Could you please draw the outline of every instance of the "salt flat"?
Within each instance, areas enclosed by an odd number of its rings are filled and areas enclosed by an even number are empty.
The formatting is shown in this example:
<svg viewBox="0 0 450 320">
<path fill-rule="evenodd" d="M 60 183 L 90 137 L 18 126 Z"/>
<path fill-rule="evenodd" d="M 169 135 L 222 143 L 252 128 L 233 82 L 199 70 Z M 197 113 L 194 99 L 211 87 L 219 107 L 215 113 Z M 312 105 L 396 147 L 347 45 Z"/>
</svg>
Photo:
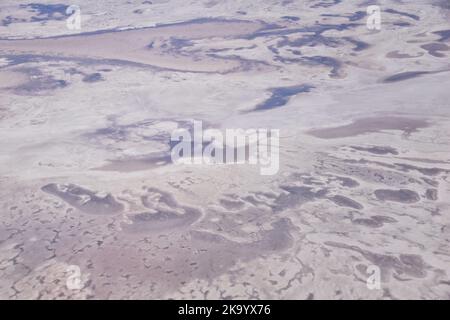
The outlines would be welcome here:
<svg viewBox="0 0 450 320">
<path fill-rule="evenodd" d="M 450 266 L 450 118 L 450 9 L 446 1 L 288 1 L 191 1 L 171 0 L 131 3 L 116 0 L 80 1 L 82 30 L 66 29 L 66 6 L 48 0 L 33 4 L 23 1 L 3 1 L 0 7 L 0 218 L 0 299 L 166 299 L 170 298 L 221 299 L 450 299 Z M 182 166 L 170 162 L 170 134 L 178 127 L 189 127 L 194 119 L 211 128 L 280 129 L 280 171 L 274 176 L 262 176 L 254 165 Z M 381 6 L 381 30 L 368 30 L 366 8 L 370 4 Z M 371 290 L 366 284 L 373 266 L 380 269 L 380 288 Z M 74 270 L 79 271 L 79 288 L 67 286 Z"/>
</svg>

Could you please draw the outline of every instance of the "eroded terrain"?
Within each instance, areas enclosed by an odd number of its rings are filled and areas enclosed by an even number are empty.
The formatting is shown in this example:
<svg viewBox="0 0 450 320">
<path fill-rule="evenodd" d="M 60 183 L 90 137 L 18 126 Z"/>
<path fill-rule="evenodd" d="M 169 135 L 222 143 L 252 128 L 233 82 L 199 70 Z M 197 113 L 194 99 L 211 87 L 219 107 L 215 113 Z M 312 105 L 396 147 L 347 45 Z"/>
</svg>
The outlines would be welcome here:
<svg viewBox="0 0 450 320">
<path fill-rule="evenodd" d="M 78 1 L 82 14 L 82 30 L 66 29 L 66 5 L 55 2 L 30 3 L 20 0 L 0 3 L 0 299 L 161 299 L 176 298 L 213 299 L 450 299 L 450 7 L 447 1 L 359 1 L 321 0 L 287 1 L 268 0 L 250 1 L 214 0 L 202 1 L 160 0 L 133 2 L 115 0 Z M 274 176 L 262 176 L 255 165 L 174 165 L 170 158 L 170 136 L 175 128 L 190 128 L 194 119 L 211 128 L 280 128 L 280 171 Z M 367 29 L 367 5 L 379 5 L 382 10 L 381 31 Z M 372 290 L 366 285 L 372 265 L 381 271 L 381 288 Z M 78 289 L 68 285 L 77 270 Z"/>
</svg>

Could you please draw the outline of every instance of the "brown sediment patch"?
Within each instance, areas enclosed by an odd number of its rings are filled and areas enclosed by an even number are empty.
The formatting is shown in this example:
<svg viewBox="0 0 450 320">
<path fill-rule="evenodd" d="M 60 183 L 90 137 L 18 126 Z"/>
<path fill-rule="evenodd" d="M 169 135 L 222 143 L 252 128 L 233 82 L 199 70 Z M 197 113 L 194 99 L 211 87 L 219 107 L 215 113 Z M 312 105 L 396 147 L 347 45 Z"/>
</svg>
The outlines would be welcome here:
<svg viewBox="0 0 450 320">
<path fill-rule="evenodd" d="M 202 55 L 188 55 L 179 53 L 176 46 L 172 50 L 165 48 L 154 47 L 153 43 L 165 42 L 173 38 L 184 40 L 197 40 L 209 38 L 225 38 L 242 36 L 256 31 L 264 25 L 258 22 L 214 20 L 181 23 L 172 25 L 121 31 L 115 30 L 57 37 L 26 40 L 0 40 L 2 51 L 15 53 L 42 54 L 53 56 L 91 58 L 111 60 L 118 60 L 144 64 L 164 69 L 193 72 L 228 72 L 239 68 L 242 64 L 239 59 L 224 59 Z"/>
<path fill-rule="evenodd" d="M 318 138 L 325 139 L 332 139 L 350 137 L 370 133 L 378 132 L 386 130 L 397 130 L 402 131 L 407 134 L 417 131 L 419 129 L 428 127 L 429 125 L 428 120 L 421 119 L 398 117 L 374 117 L 372 118 L 363 118 L 355 120 L 350 124 L 337 127 L 314 129 L 307 132 L 309 134 Z"/>
<path fill-rule="evenodd" d="M 390 201 L 404 203 L 414 203 L 419 201 L 420 197 L 418 193 L 414 191 L 406 189 L 394 190 L 384 189 L 380 189 L 375 191 L 375 196 L 376 196 L 378 200 L 386 201 Z"/>
</svg>

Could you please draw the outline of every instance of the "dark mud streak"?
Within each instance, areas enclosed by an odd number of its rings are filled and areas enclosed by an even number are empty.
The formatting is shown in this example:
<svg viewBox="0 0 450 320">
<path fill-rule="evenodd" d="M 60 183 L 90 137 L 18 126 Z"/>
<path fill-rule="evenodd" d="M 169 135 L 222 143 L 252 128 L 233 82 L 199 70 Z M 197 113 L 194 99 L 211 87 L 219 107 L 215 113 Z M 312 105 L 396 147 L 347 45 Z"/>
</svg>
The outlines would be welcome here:
<svg viewBox="0 0 450 320">
<path fill-rule="evenodd" d="M 335 48 L 339 46 L 343 45 L 343 41 L 338 38 L 323 36 L 318 33 L 311 35 L 305 35 L 300 38 L 296 39 L 289 39 L 285 37 L 277 43 L 277 47 L 279 48 L 287 46 L 294 47 L 301 47 L 305 46 L 314 47 L 320 44 L 330 47 Z M 369 46 L 369 44 L 351 37 L 345 37 L 341 39 L 355 45 L 354 51 L 361 51 L 367 49 Z M 277 54 L 279 52 L 274 52 Z"/>
<path fill-rule="evenodd" d="M 414 203 L 420 201 L 420 196 L 414 191 L 406 189 L 395 190 L 383 189 L 379 189 L 374 192 L 378 200 L 385 201 L 389 201 L 403 203 L 407 204 Z"/>
<path fill-rule="evenodd" d="M 94 74 L 89 74 L 84 76 L 82 80 L 83 82 L 92 83 L 102 81 L 104 81 L 104 79 L 101 73 L 92 73 Z"/>
<path fill-rule="evenodd" d="M 378 155 L 386 155 L 388 154 L 397 155 L 399 154 L 397 150 L 395 148 L 384 146 L 377 146 L 365 147 L 355 146 L 351 146 L 351 148 L 358 151 L 362 151 L 367 152 Z"/>
<path fill-rule="evenodd" d="M 232 23 L 252 23 L 251 21 L 235 19 L 209 18 L 199 18 L 181 22 L 165 24 L 156 24 L 155 26 L 135 28 L 124 29 L 120 28 L 116 28 L 100 30 L 79 33 L 73 34 L 66 34 L 47 37 L 33 37 L 32 39 L 24 38 L 16 38 L 12 39 L 8 38 L 0 38 L 0 40 L 7 41 L 27 40 L 46 39 L 56 39 L 63 38 L 82 37 L 102 34 L 113 33 L 118 33 L 130 31 L 135 31 L 153 29 L 159 29 L 168 27 L 188 25 L 193 25 L 209 23 L 215 22 Z M 262 27 L 261 30 L 265 28 L 266 27 Z"/>
<path fill-rule="evenodd" d="M 335 47 L 339 46 L 340 42 L 339 40 L 331 37 L 326 37 L 319 34 L 313 35 L 305 35 L 300 38 L 296 39 L 289 39 L 285 37 L 277 43 L 277 47 L 280 48 L 288 46 L 291 47 L 295 47 L 299 48 L 305 46 L 313 47 L 319 44 L 323 44 L 323 45 L 335 48 Z"/>
<path fill-rule="evenodd" d="M 292 21 L 299 21 L 300 19 L 299 17 L 293 16 L 285 16 L 281 17 L 282 19 Z"/>
<path fill-rule="evenodd" d="M 377 221 L 372 219 L 362 218 L 358 218 L 351 221 L 351 222 L 356 225 L 359 225 L 372 228 L 379 228 L 383 226 L 383 223 Z"/>
<path fill-rule="evenodd" d="M 24 54 L 16 55 L 4 54 L 0 56 L 0 57 L 5 58 L 11 61 L 10 63 L 4 66 L 0 67 L 0 69 L 5 68 L 16 65 L 24 64 L 32 62 L 62 61 L 76 62 L 84 66 L 89 65 L 105 65 L 124 66 L 140 68 L 145 68 L 154 71 L 176 71 L 169 68 L 164 68 L 142 63 L 134 62 L 126 60 L 113 59 L 93 58 L 87 58 L 59 56 L 50 55 L 32 54 Z M 194 73 L 200 73 L 195 71 L 188 71 Z"/>
<path fill-rule="evenodd" d="M 210 53 L 205 55 L 212 58 L 224 60 L 237 61 L 240 65 L 228 71 L 222 72 L 197 72 L 200 73 L 212 73 L 227 74 L 235 72 L 242 72 L 249 71 L 253 69 L 257 69 L 261 67 L 273 67 L 268 62 L 260 60 L 255 60 L 244 58 L 236 54 L 232 55 L 221 55 Z M 193 71 L 188 71 L 191 72 Z"/>
<path fill-rule="evenodd" d="M 336 177 L 336 179 L 340 182 L 343 187 L 354 188 L 358 187 L 360 184 L 355 180 L 351 178 L 347 177 Z"/>
<path fill-rule="evenodd" d="M 261 37 L 281 36 L 285 36 L 297 33 L 315 33 L 315 36 L 319 36 L 326 31 L 331 30 L 342 31 L 350 29 L 360 25 L 355 23 L 348 24 L 341 24 L 337 25 L 319 24 L 313 26 L 309 26 L 298 28 L 285 28 L 283 29 L 265 28 L 248 35 L 240 37 L 248 40 L 252 40 Z"/>
<path fill-rule="evenodd" d="M 422 71 L 412 71 L 408 72 L 405 72 L 393 75 L 388 77 L 383 80 L 384 83 L 389 83 L 402 81 L 411 79 L 419 77 L 423 75 L 429 74 L 434 72 Z"/>
<path fill-rule="evenodd" d="M 392 9 L 386 9 L 385 12 L 393 14 L 395 14 L 407 17 L 412 19 L 416 21 L 420 21 L 420 17 L 416 15 L 404 12 L 399 11 Z"/>
<path fill-rule="evenodd" d="M 129 216 L 133 223 L 131 225 L 123 224 L 122 227 L 126 232 L 164 232 L 168 230 L 181 228 L 190 225 L 196 221 L 201 217 L 201 213 L 198 209 L 182 206 L 176 209 L 184 211 L 182 215 L 176 212 L 166 211 L 159 211 L 155 213 L 151 212 L 143 212 Z"/>
<path fill-rule="evenodd" d="M 295 96 L 300 93 L 309 92 L 315 87 L 311 85 L 305 84 L 303 85 L 287 87 L 282 87 L 270 89 L 271 93 L 271 97 L 262 103 L 255 107 L 254 111 L 263 111 L 281 107 L 287 104 L 291 97 Z"/>
<path fill-rule="evenodd" d="M 435 34 L 439 35 L 441 38 L 437 40 L 439 41 L 442 42 L 447 42 L 450 38 L 450 28 L 449 30 L 445 30 L 433 32 Z"/>
<path fill-rule="evenodd" d="M 439 182 L 435 181 L 435 180 L 423 177 L 421 179 L 427 184 L 433 187 L 437 188 L 439 186 Z"/>
<path fill-rule="evenodd" d="M 16 18 L 12 16 L 8 16 L 3 19 L 2 18 L 1 25 L 7 27 L 11 24 L 21 22 L 27 22 L 27 20 L 26 19 L 22 19 Z"/>
<path fill-rule="evenodd" d="M 327 1 L 321 1 L 317 3 L 309 7 L 311 8 L 327 8 L 332 7 L 342 2 L 342 0 L 329 0 Z"/>
<path fill-rule="evenodd" d="M 345 37 L 344 39 L 349 42 L 355 45 L 356 46 L 352 49 L 357 52 L 359 51 L 362 51 L 367 49 L 371 46 L 367 43 L 359 40 L 354 39 L 350 37 Z"/>
<path fill-rule="evenodd" d="M 172 164 L 172 160 L 170 154 L 161 152 L 162 153 L 156 153 L 146 156 L 113 160 L 109 160 L 107 164 L 101 167 L 95 168 L 92 170 L 103 171 L 131 172 L 132 172 L 149 170 L 168 165 Z"/>
<path fill-rule="evenodd" d="M 450 51 L 450 47 L 444 44 L 440 43 L 430 43 L 428 44 L 423 45 L 420 47 L 428 52 L 428 54 L 429 54 L 435 57 L 442 58 L 443 58 L 447 56 L 439 51 Z"/>
<path fill-rule="evenodd" d="M 332 78 L 336 78 L 340 77 L 340 72 L 342 64 L 341 62 L 336 59 L 331 57 L 321 56 L 312 56 L 308 57 L 304 57 L 302 59 L 307 63 L 305 64 L 314 65 L 323 65 L 331 68 L 329 75 Z"/>
<path fill-rule="evenodd" d="M 437 6 L 443 9 L 450 10 L 450 2 L 447 0 L 435 0 L 437 1 L 433 1 L 431 5 L 433 6 Z"/>
<path fill-rule="evenodd" d="M 392 51 L 386 54 L 387 59 L 388 58 L 400 59 L 417 58 L 423 55 L 423 53 L 419 53 L 419 54 L 415 56 L 407 54 L 401 53 L 398 51 Z"/>
<path fill-rule="evenodd" d="M 364 208 L 361 204 L 354 200 L 340 195 L 336 195 L 328 199 L 337 205 L 341 207 L 346 207 L 358 210 L 362 210 Z"/>
<path fill-rule="evenodd" d="M 385 223 L 394 223 L 398 221 L 394 219 L 386 216 L 372 216 L 369 218 L 361 218 L 353 219 L 352 222 L 353 224 L 360 225 L 372 228 L 378 228 L 383 227 Z"/>
<path fill-rule="evenodd" d="M 418 130 L 419 129 L 428 127 L 429 125 L 428 120 L 419 119 L 396 117 L 377 117 L 373 118 L 363 118 L 355 120 L 350 124 L 338 127 L 327 128 L 310 130 L 308 133 L 313 136 L 323 139 L 333 139 L 351 137 L 369 133 L 379 132 L 385 130 L 399 130 L 404 132 L 405 134 L 409 134 Z"/>
<path fill-rule="evenodd" d="M 0 66 L 0 69 L 8 67 L 13 65 L 17 65 L 32 62 L 59 61 L 67 61 L 76 62 L 85 65 L 104 65 L 123 66 L 147 69 L 153 71 L 169 71 L 185 73 L 204 74 L 229 74 L 235 72 L 248 70 L 255 66 L 257 67 L 261 65 L 268 66 L 270 65 L 263 61 L 257 61 L 247 60 L 237 56 L 231 56 L 225 57 L 211 54 L 207 55 L 216 58 L 226 60 L 226 59 L 239 61 L 241 65 L 231 70 L 221 72 L 213 71 L 203 71 L 183 70 L 164 67 L 160 67 L 145 63 L 135 62 L 129 60 L 115 59 L 94 58 L 78 57 L 54 55 L 30 54 L 13 55 L 9 54 L 0 54 L 0 57 L 13 61 L 5 66 Z"/>
<path fill-rule="evenodd" d="M 404 27 L 408 27 L 412 26 L 412 24 L 407 22 L 393 22 L 394 27 L 395 26 Z"/>
<path fill-rule="evenodd" d="M 414 166 L 409 164 L 395 163 L 394 162 L 395 167 L 396 167 L 400 170 L 405 172 L 409 172 L 411 170 L 417 171 L 424 175 L 429 176 L 436 176 L 442 173 L 450 173 L 450 170 L 448 170 L 441 168 L 427 168 Z"/>
<path fill-rule="evenodd" d="M 358 11 L 352 14 L 343 15 L 339 14 L 322 14 L 319 16 L 326 17 L 339 17 L 346 18 L 350 21 L 352 22 L 361 20 L 367 16 L 367 13 L 364 11 Z"/>
<path fill-rule="evenodd" d="M 349 16 L 348 17 L 349 21 L 359 21 L 365 18 L 367 15 L 366 11 L 358 11 L 353 14 Z"/>
</svg>

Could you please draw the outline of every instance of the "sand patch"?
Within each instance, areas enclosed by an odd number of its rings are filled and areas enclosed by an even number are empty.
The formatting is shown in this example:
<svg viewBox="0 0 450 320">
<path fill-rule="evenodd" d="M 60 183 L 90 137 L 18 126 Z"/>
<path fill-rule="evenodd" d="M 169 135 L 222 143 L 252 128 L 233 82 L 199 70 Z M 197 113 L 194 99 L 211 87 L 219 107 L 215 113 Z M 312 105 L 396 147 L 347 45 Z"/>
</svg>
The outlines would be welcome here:
<svg viewBox="0 0 450 320">
<path fill-rule="evenodd" d="M 16 87 L 22 85 L 28 81 L 28 77 L 25 74 L 17 72 L 11 71 L 0 71 L 0 89 L 7 89 Z"/>
</svg>

